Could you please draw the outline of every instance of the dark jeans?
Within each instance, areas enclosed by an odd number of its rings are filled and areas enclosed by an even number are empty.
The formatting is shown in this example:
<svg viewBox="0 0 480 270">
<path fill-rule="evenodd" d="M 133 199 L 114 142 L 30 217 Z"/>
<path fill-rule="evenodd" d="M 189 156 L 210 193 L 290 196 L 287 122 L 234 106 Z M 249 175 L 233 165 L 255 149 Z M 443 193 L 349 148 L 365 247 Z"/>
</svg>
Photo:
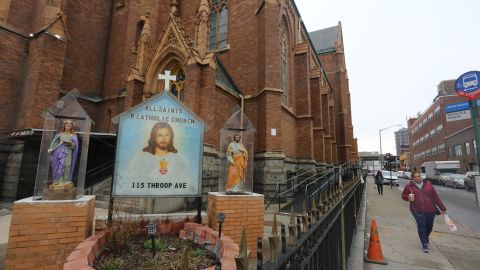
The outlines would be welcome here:
<svg viewBox="0 0 480 270">
<path fill-rule="evenodd" d="M 383 184 L 377 184 L 377 189 L 379 194 L 383 194 Z"/>
<path fill-rule="evenodd" d="M 418 234 L 423 247 L 426 247 L 428 242 L 429 236 L 432 231 L 434 220 L 434 219 L 436 215 L 435 213 L 413 212 L 412 213 L 416 221 L 417 225 Z"/>
</svg>

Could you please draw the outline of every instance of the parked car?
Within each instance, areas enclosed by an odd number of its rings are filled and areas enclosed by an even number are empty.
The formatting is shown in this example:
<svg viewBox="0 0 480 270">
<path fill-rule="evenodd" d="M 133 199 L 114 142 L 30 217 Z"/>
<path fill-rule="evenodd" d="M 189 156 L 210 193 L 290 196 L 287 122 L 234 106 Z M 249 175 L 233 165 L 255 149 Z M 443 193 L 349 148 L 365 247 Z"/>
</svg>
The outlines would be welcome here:
<svg viewBox="0 0 480 270">
<path fill-rule="evenodd" d="M 395 172 L 392 171 L 382 170 L 382 175 L 384 179 L 383 184 L 386 185 L 390 185 L 390 181 L 391 183 L 392 181 L 394 186 L 399 186 L 399 182 L 398 178 L 395 173 Z"/>
<path fill-rule="evenodd" d="M 397 177 L 402 178 L 404 177 L 404 171 L 397 171 L 396 173 Z"/>
<path fill-rule="evenodd" d="M 450 174 L 446 179 L 445 186 L 451 186 L 455 188 L 461 187 L 459 188 L 464 188 L 465 185 L 464 180 L 465 175 L 461 174 Z"/>
<path fill-rule="evenodd" d="M 450 176 L 453 173 L 441 173 L 438 177 L 438 184 L 441 185 L 446 185 L 447 180 Z"/>
<path fill-rule="evenodd" d="M 411 179 L 412 173 L 407 171 L 405 172 L 404 173 L 404 178 L 407 179 Z"/>
<path fill-rule="evenodd" d="M 475 171 L 468 171 L 470 172 L 466 172 L 464 179 L 465 184 L 465 188 L 467 191 L 475 188 L 475 184 L 474 181 L 475 181 L 474 177 L 480 175 L 480 173 Z"/>
</svg>

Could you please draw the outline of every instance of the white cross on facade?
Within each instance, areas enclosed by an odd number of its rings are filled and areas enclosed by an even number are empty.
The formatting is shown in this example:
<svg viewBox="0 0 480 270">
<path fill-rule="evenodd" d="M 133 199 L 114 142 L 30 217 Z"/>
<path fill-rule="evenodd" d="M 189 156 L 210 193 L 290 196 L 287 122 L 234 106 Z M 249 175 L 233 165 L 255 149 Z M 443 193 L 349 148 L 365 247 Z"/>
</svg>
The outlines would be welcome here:
<svg viewBox="0 0 480 270">
<path fill-rule="evenodd" d="M 176 81 L 176 75 L 171 75 L 169 70 L 167 70 L 166 69 L 165 74 L 159 74 L 158 78 L 160 79 L 158 80 L 164 80 L 164 91 L 169 91 L 170 81 Z"/>
</svg>

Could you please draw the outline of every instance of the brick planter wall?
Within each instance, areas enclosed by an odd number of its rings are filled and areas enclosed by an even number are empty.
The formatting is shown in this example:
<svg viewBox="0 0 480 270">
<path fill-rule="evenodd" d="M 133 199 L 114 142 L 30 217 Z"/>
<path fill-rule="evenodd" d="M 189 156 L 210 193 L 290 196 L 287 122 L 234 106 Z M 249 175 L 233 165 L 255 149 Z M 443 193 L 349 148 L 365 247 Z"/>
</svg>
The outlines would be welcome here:
<svg viewBox="0 0 480 270">
<path fill-rule="evenodd" d="M 35 201 L 30 198 L 23 199 L 15 202 L 13 206 L 12 216 L 9 234 L 7 254 L 5 265 L 5 270 L 30 269 L 62 269 L 66 258 L 76 246 L 86 238 L 92 234 L 93 226 L 93 220 L 95 200 L 95 196 L 84 196 L 76 200 L 46 201 Z"/>
<path fill-rule="evenodd" d="M 63 268 L 65 270 L 95 270 L 91 267 L 93 264 L 95 259 L 102 251 L 106 243 L 107 235 L 104 231 L 99 234 L 92 236 L 85 240 L 76 247 L 72 253 L 68 256 Z M 188 239 L 200 245 L 204 245 L 208 249 L 213 252 L 214 249 L 217 243 L 218 236 L 218 232 L 205 226 L 195 223 L 190 223 L 186 222 L 179 234 L 179 238 Z M 223 269 L 236 270 L 235 256 L 239 253 L 239 249 L 238 245 L 234 243 L 232 239 L 222 234 L 220 245 L 220 253 L 222 257 L 221 261 Z M 169 226 L 173 231 L 163 233 L 172 233 L 176 230 L 175 226 Z M 214 266 L 205 269 L 208 270 L 215 270 Z"/>
<path fill-rule="evenodd" d="M 218 229 L 218 223 L 216 218 L 219 213 L 225 213 L 225 221 L 222 226 L 222 233 L 230 237 L 239 245 L 241 238 L 242 227 L 245 225 L 247 241 L 247 246 L 250 251 L 250 256 L 256 259 L 257 253 L 257 238 L 263 238 L 264 232 L 264 196 L 260 194 L 244 195 L 227 195 L 217 192 L 210 192 L 208 199 L 208 218 L 209 226 L 215 230 Z"/>
</svg>

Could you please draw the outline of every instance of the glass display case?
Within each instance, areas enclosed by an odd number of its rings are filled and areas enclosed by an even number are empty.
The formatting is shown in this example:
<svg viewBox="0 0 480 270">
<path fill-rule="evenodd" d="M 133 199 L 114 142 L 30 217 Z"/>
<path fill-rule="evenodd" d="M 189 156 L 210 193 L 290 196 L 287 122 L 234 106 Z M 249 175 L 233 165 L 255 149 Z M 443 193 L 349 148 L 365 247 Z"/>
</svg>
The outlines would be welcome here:
<svg viewBox="0 0 480 270">
<path fill-rule="evenodd" d="M 239 109 L 233 113 L 220 130 L 220 171 L 219 192 L 224 192 L 228 195 L 244 195 L 253 193 L 253 179 L 254 141 L 255 129 L 244 113 Z"/>
<path fill-rule="evenodd" d="M 92 122 L 90 118 L 77 101 L 78 93 L 74 90 L 63 97 L 50 107 L 43 112 L 44 124 L 35 184 L 33 198 L 36 200 L 58 200 L 73 199 L 84 194 L 84 189 L 90 130 Z"/>
</svg>

